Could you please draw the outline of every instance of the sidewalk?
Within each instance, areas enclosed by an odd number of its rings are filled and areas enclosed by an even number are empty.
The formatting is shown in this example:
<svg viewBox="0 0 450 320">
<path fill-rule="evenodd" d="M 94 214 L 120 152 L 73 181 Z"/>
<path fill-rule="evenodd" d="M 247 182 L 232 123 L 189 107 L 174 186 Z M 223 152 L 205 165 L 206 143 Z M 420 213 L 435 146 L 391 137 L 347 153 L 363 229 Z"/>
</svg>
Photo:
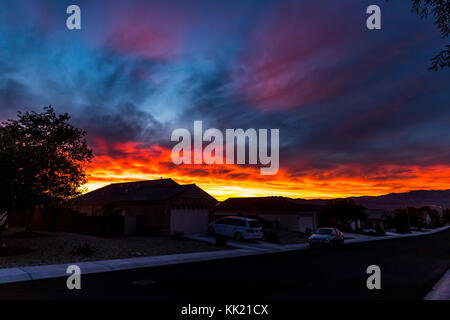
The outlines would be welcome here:
<svg viewBox="0 0 450 320">
<path fill-rule="evenodd" d="M 259 241 L 255 244 L 249 243 L 241 243 L 231 240 L 227 243 L 239 249 L 179 254 L 122 259 L 95 261 L 90 262 L 70 263 L 54 265 L 23 267 L 0 269 L 0 284 L 14 282 L 51 278 L 64 277 L 69 276 L 66 272 L 68 266 L 73 265 L 80 266 L 82 274 L 86 274 L 142 268 L 203 261 L 222 259 L 265 254 L 272 253 L 309 249 L 308 243 L 303 243 L 284 245 L 272 244 Z M 427 232 L 408 234 L 393 234 L 385 236 L 375 237 L 347 233 L 346 235 L 354 238 L 345 240 L 345 243 L 354 243 L 374 241 L 431 234 L 442 231 L 450 227 L 450 225 Z M 203 239 L 194 234 L 191 239 Z M 213 241 L 206 237 L 202 241 Z"/>
<path fill-rule="evenodd" d="M 417 232 L 419 231 L 415 231 L 409 234 L 403 234 L 390 232 L 386 232 L 386 236 L 372 236 L 350 233 L 344 233 L 345 238 L 345 243 L 354 243 L 374 241 L 399 238 L 412 237 L 431 234 L 439 232 L 450 228 L 450 226 L 446 226 L 438 228 L 432 230 Z"/>
<path fill-rule="evenodd" d="M 257 251 L 244 249 L 230 250 L 214 251 L 180 254 L 175 254 L 160 256 L 143 257 L 135 258 L 107 260 L 87 262 L 78 262 L 54 265 L 21 267 L 0 269 L 0 284 L 14 282 L 42 279 L 62 277 L 69 276 L 66 272 L 68 266 L 72 265 L 76 265 L 80 267 L 82 274 L 99 273 L 104 272 L 124 270 L 176 264 L 229 258 L 254 255 L 259 253 Z"/>
</svg>

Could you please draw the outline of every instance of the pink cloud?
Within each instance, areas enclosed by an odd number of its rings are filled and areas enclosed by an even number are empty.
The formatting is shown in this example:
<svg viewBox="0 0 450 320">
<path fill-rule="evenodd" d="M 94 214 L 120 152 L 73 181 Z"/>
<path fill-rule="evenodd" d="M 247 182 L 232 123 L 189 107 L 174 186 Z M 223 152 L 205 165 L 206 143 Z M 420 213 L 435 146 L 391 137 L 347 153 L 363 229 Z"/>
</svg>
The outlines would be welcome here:
<svg viewBox="0 0 450 320">
<path fill-rule="evenodd" d="M 259 108 L 266 109 L 287 109 L 311 103 L 339 92 L 340 87 L 352 76 L 349 72 L 341 74 L 330 74 L 330 68 L 343 62 L 338 58 L 351 52 L 351 42 L 356 41 L 357 36 L 352 31 L 351 22 L 340 23 L 338 29 L 335 25 L 338 16 L 344 13 L 341 5 L 330 4 L 328 9 L 318 11 L 316 4 L 311 3 L 303 4 L 296 2 L 289 2 L 278 5 L 272 17 L 262 19 L 251 35 L 247 45 L 244 49 L 239 66 L 233 75 L 234 80 L 240 94 L 245 101 Z"/>
<path fill-rule="evenodd" d="M 109 35 L 106 42 L 107 47 L 120 54 L 127 55 L 135 55 L 140 57 L 147 58 L 167 60 L 174 59 L 180 55 L 184 47 L 184 40 L 189 29 L 190 20 L 188 14 L 180 10 L 174 10 L 156 3 L 150 2 L 139 2 L 129 6 L 119 5 L 115 6 L 108 11 L 107 17 L 108 31 Z"/>
</svg>

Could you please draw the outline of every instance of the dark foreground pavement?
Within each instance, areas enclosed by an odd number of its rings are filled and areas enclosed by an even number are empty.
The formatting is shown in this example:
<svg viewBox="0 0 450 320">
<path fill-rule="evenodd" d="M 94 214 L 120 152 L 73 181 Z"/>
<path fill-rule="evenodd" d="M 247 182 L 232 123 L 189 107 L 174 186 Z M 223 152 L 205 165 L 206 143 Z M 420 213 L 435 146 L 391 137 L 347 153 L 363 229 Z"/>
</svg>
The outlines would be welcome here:
<svg viewBox="0 0 450 320">
<path fill-rule="evenodd" d="M 203 302 L 212 302 L 224 299 L 262 301 L 313 299 L 422 299 L 450 266 L 450 228 L 442 232 L 423 236 L 346 245 L 335 250 L 321 249 L 263 255 L 132 270 L 96 274 L 82 275 L 82 289 L 69 291 L 66 287 L 66 278 L 32 281 L 0 285 L 0 299 L 138 299 Z M 381 268 L 381 290 L 368 290 L 366 286 L 367 275 L 366 268 L 374 264 Z"/>
</svg>

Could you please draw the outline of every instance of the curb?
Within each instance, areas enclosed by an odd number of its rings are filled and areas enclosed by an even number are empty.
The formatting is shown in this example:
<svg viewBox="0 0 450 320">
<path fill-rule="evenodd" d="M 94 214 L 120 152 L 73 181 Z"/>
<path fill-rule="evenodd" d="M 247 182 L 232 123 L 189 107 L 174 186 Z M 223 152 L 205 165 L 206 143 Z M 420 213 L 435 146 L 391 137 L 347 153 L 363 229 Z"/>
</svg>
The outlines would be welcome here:
<svg viewBox="0 0 450 320">
<path fill-rule="evenodd" d="M 89 274 L 142 268 L 204 261 L 250 256 L 309 249 L 308 243 L 295 244 L 287 245 L 283 248 L 277 249 L 269 249 L 257 250 L 253 248 L 246 248 L 242 249 L 214 251 L 166 255 L 135 258 L 106 260 L 87 262 L 78 262 L 54 265 L 32 266 L 0 269 L 0 284 L 42 279 L 56 278 L 69 276 L 66 272 L 68 266 L 73 265 L 79 266 L 83 274 Z M 450 226 L 446 226 L 438 229 L 421 234 L 412 234 L 393 236 L 388 236 L 378 237 L 374 239 L 351 239 L 344 242 L 347 244 L 385 240 L 426 235 L 436 233 L 450 228 Z M 445 285 L 450 288 L 450 280 L 446 280 Z M 447 272 L 449 278 L 450 272 Z"/>
<path fill-rule="evenodd" d="M 440 232 L 450 228 L 450 226 L 445 226 L 429 231 L 428 231 L 421 233 L 401 234 L 393 235 L 377 236 L 372 239 L 350 239 L 345 241 L 345 243 L 358 243 L 365 242 L 378 241 L 391 239 L 395 239 L 411 237 L 423 236 L 432 234 Z"/>
<path fill-rule="evenodd" d="M 449 269 L 436 284 L 432 289 L 424 298 L 424 300 L 449 300 L 450 302 L 450 269 Z"/>
<path fill-rule="evenodd" d="M 244 249 L 238 250 L 214 251 L 192 253 L 167 255 L 136 258 L 107 260 L 87 262 L 78 262 L 53 265 L 19 267 L 13 268 L 0 269 L 0 284 L 33 280 L 65 277 L 69 275 L 66 271 L 70 265 L 76 265 L 80 267 L 82 274 L 89 274 L 125 270 L 185 263 L 194 262 L 223 259 L 236 257 L 256 255 L 262 253 Z"/>
</svg>

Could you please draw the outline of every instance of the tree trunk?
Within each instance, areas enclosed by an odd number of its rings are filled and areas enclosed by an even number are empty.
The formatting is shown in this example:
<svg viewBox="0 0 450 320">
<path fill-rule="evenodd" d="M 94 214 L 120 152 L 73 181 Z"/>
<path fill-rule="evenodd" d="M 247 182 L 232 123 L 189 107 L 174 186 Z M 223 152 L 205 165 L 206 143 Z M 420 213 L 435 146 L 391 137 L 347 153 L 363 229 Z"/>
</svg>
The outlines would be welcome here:
<svg viewBox="0 0 450 320">
<path fill-rule="evenodd" d="M 25 232 L 32 232 L 32 224 L 34 216 L 35 210 L 35 206 L 32 206 L 30 209 L 27 221 L 26 226 Z"/>
<path fill-rule="evenodd" d="M 2 249 L 4 244 L 3 243 L 3 231 L 6 227 L 8 225 L 9 221 L 10 214 L 8 213 L 7 217 L 6 218 L 5 223 L 2 225 L 0 225 L 0 250 Z"/>
</svg>

